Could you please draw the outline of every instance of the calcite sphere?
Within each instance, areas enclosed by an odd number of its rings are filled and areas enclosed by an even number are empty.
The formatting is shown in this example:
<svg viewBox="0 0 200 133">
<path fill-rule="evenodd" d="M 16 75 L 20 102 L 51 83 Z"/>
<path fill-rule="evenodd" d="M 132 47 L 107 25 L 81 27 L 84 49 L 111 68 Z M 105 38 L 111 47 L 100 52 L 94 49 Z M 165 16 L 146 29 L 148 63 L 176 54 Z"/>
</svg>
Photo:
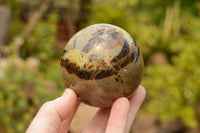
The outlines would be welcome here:
<svg viewBox="0 0 200 133">
<path fill-rule="evenodd" d="M 114 101 L 120 97 L 129 97 L 139 85 L 142 79 L 143 67 L 143 61 L 140 50 L 135 41 L 126 31 L 116 26 L 108 24 L 96 24 L 85 28 L 74 35 L 65 46 L 61 59 L 61 73 L 64 83 L 76 92 L 77 96 L 81 98 L 83 102 L 93 106 L 104 108 L 111 107 Z"/>
</svg>

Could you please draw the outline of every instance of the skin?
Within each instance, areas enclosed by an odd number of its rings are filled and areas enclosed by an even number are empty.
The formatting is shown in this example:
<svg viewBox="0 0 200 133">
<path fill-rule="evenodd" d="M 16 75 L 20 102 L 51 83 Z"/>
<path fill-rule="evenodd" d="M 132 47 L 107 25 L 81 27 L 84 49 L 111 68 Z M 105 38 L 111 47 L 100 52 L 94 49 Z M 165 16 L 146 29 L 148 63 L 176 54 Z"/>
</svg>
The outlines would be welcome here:
<svg viewBox="0 0 200 133">
<path fill-rule="evenodd" d="M 129 99 L 122 97 L 116 100 L 112 106 L 111 108 L 99 109 L 98 111 L 89 124 L 83 132 L 84 133 L 128 133 L 130 130 L 133 121 L 145 97 L 146 93 L 144 87 L 140 86 L 137 89 Z M 75 113 L 80 103 L 75 93 L 72 89 L 66 89 L 61 97 L 58 98 L 52 101 L 47 102 L 43 104 L 39 111 L 31 123 L 26 132 L 27 133 L 64 133 L 68 132 L 69 127 Z"/>
</svg>

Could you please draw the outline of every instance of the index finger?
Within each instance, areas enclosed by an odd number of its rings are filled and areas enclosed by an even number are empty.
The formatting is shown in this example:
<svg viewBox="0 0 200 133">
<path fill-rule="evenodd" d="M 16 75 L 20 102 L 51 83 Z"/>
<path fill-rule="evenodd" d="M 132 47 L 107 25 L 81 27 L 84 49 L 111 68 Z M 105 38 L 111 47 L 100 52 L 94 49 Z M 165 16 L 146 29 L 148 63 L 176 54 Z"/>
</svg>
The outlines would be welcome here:
<svg viewBox="0 0 200 133">
<path fill-rule="evenodd" d="M 128 114 L 128 118 L 126 128 L 126 132 L 124 133 L 129 133 L 131 127 L 134 119 L 140 107 L 143 102 L 143 99 L 144 101 L 146 95 L 146 91 L 144 87 L 140 85 L 130 98 L 129 100 L 130 102 L 130 109 Z"/>
</svg>

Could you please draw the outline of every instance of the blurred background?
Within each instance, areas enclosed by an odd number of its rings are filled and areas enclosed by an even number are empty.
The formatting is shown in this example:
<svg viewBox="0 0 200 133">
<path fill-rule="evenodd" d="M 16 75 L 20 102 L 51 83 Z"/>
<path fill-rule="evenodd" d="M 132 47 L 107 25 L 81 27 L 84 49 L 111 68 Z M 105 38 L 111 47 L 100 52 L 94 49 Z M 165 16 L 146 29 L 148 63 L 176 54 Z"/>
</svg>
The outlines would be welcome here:
<svg viewBox="0 0 200 133">
<path fill-rule="evenodd" d="M 145 66 L 142 84 L 147 90 L 147 96 L 141 110 L 138 114 L 130 133 L 195 133 L 200 132 L 200 33 L 200 0 L 0 0 L 0 112 L 0 133 L 23 133 L 41 105 L 45 102 L 59 96 L 63 91 L 65 87 L 60 74 L 60 58 L 64 47 L 66 43 L 72 35 L 81 29 L 89 25 L 97 23 L 108 23 L 116 25 L 128 31 L 137 42 L 140 47 L 143 54 L 144 62 Z M 96 108 L 81 104 L 69 131 L 71 133 L 77 133 L 81 131 L 95 112 Z"/>
</svg>

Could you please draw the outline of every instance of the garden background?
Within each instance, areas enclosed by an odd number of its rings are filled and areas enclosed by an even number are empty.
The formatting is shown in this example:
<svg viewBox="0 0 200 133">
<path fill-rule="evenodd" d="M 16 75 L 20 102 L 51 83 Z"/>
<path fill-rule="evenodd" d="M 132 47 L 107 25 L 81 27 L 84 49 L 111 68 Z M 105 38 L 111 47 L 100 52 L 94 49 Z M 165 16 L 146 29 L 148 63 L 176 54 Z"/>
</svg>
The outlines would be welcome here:
<svg viewBox="0 0 200 133">
<path fill-rule="evenodd" d="M 0 133 L 20 133 L 24 132 L 41 105 L 46 101 L 51 100 L 59 96 L 65 88 L 60 73 L 60 58 L 64 47 L 66 43 L 72 35 L 81 29 L 92 24 L 99 23 L 108 23 L 116 25 L 128 31 L 137 42 L 143 54 L 144 62 L 145 66 L 142 84 L 147 90 L 147 96 L 141 109 L 131 130 L 134 133 L 193 133 L 200 132 L 200 33 L 200 0 L 56 0 L 0 0 L 0 112 Z M 76 115 L 70 130 L 71 133 L 80 132 L 92 115 L 86 114 L 95 114 L 96 108 L 82 104 Z"/>
</svg>

